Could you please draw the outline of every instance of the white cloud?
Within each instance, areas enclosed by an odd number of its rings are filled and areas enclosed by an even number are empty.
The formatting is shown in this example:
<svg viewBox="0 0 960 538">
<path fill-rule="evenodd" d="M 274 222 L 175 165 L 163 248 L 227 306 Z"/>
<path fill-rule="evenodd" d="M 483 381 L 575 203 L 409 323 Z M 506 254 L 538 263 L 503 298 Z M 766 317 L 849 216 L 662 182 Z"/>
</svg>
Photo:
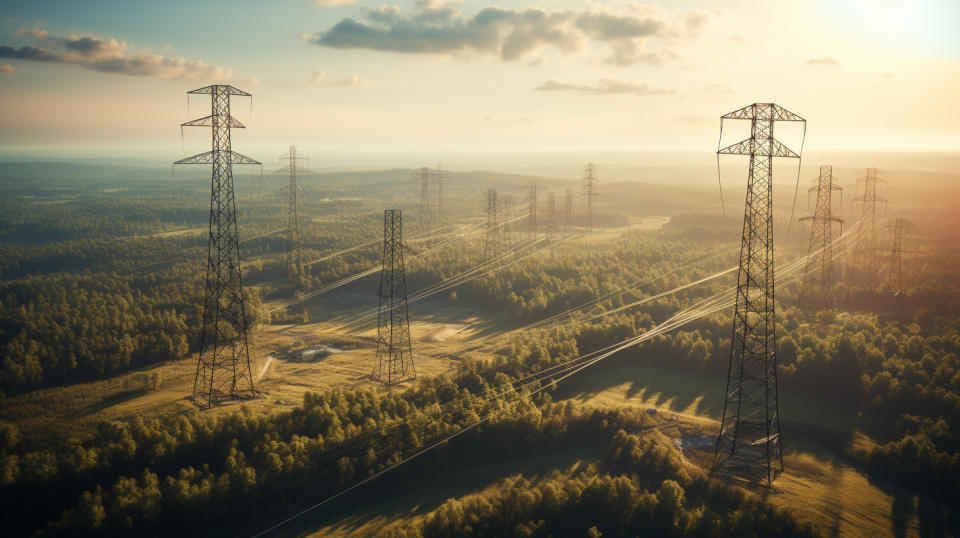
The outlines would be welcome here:
<svg viewBox="0 0 960 538">
<path fill-rule="evenodd" d="M 230 69 L 180 57 L 166 56 L 133 50 L 127 43 L 111 38 L 104 39 L 92 36 L 72 36 L 65 38 L 51 36 L 45 31 L 33 29 L 19 31 L 23 34 L 29 34 L 41 41 L 44 46 L 39 47 L 29 46 L 14 47 L 7 45 L 0 45 L 0 58 L 78 65 L 96 71 L 129 75 L 192 81 L 228 80 L 233 74 Z"/>
<path fill-rule="evenodd" d="M 329 85 L 335 87 L 357 87 L 361 86 L 364 82 L 364 80 L 356 74 L 352 74 L 345 78 L 330 82 Z"/>
<path fill-rule="evenodd" d="M 827 57 L 809 59 L 806 63 L 807 65 L 816 66 L 837 67 L 841 67 L 842 63 L 838 60 L 836 58 L 827 56 Z"/>
<path fill-rule="evenodd" d="M 677 93 L 675 89 L 655 87 L 647 83 L 640 83 L 617 79 L 602 79 L 594 84 L 578 84 L 549 80 L 534 88 L 541 91 L 574 91 L 584 95 L 608 95 L 621 94 L 641 96 L 650 96 L 673 95 Z"/>
<path fill-rule="evenodd" d="M 323 83 L 327 73 L 323 70 L 315 71 L 311 74 L 310 78 L 309 85 L 314 86 L 321 85 L 319 84 Z"/>
</svg>

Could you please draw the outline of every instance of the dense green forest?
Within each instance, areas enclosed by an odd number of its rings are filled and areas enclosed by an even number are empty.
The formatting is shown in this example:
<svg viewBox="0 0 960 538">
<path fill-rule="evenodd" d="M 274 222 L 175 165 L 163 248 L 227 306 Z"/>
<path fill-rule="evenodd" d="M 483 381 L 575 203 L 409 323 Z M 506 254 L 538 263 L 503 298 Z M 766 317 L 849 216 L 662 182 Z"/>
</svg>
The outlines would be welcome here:
<svg viewBox="0 0 960 538">
<path fill-rule="evenodd" d="M 582 446 L 588 464 L 535 479 L 520 473 L 500 480 L 479 497 L 448 500 L 426 519 L 390 530 L 396 536 L 501 535 L 627 535 L 645 532 L 682 536 L 810 535 L 813 531 L 790 514 L 732 485 L 710 480 L 702 469 L 683 459 L 661 430 L 669 424 L 635 408 L 604 410 L 564 400 L 564 384 L 522 382 L 533 374 L 650 330 L 680 310 L 733 285 L 740 222 L 682 202 L 663 227 L 632 226 L 657 210 L 653 203 L 631 213 L 620 200 L 599 213 L 597 241 L 572 241 L 572 235 L 546 232 L 534 244 L 520 225 L 511 230 L 511 253 L 480 276 L 411 305 L 413 312 L 440 304 L 462 307 L 489 319 L 478 324 L 490 335 L 451 355 L 452 373 L 422 377 L 414 387 L 389 392 L 356 385 L 307 394 L 293 411 L 258 413 L 245 408 L 221 415 L 198 412 L 101 422 L 78 438 L 39 439 L 13 421 L 0 422 L 0 500 L 19 517 L 11 534 L 194 535 L 257 529 L 380 472 L 458 431 L 464 433 L 376 480 L 379 488 L 416 481 L 424 474 L 495 461 L 498 454 L 541 454 L 559 446 Z M 188 175 L 157 182 L 151 172 L 132 170 L 94 180 L 63 174 L 55 178 L 21 171 L 17 182 L 0 182 L 0 388 L 7 399 L 42 388 L 72 385 L 183 359 L 196 351 L 202 297 L 199 285 L 205 247 L 204 178 Z M 912 260 L 906 292 L 897 295 L 847 279 L 838 286 L 836 305 L 801 309 L 798 281 L 777 288 L 780 380 L 785 392 L 855 410 L 858 428 L 871 442 L 827 438 L 823 443 L 874 476 L 935 499 L 947 509 L 922 516 L 930 534 L 959 532 L 960 503 L 960 256 L 948 248 L 950 233 L 932 236 L 925 255 Z M 281 322 L 351 320 L 352 316 L 306 302 L 273 312 L 270 305 L 379 265 L 383 205 L 405 209 L 409 290 L 413 294 L 483 264 L 483 233 L 476 233 L 448 248 L 431 249 L 465 230 L 482 230 L 481 192 L 464 183 L 453 197 L 445 224 L 417 220 L 415 191 L 403 170 L 378 174 L 304 179 L 304 214 L 304 271 L 294 283 L 286 278 L 282 178 L 238 177 L 238 205 L 251 326 Z M 680 329 L 622 351 L 593 369 L 645 365 L 725 379 L 730 343 L 729 312 L 694 320 Z M 327 516 L 362 505 L 377 493 L 363 489 L 322 509 Z M 804 241 L 795 237 L 778 247 L 778 260 L 791 260 L 805 253 Z M 373 295 L 375 277 L 344 286 L 338 293 Z M 497 177 L 500 188 L 517 190 L 525 177 Z M 653 295 L 706 279 L 657 299 Z"/>
<path fill-rule="evenodd" d="M 708 483 L 702 472 L 682 465 L 674 448 L 659 441 L 628 435 L 622 430 L 641 431 L 657 427 L 655 420 L 639 410 L 602 411 L 578 408 L 572 402 L 554 403 L 547 393 L 532 398 L 529 390 L 512 391 L 510 381 L 575 355 L 577 341 L 557 332 L 551 340 L 528 339 L 490 363 L 466 363 L 454 376 L 426 379 L 415 389 L 384 394 L 365 389 L 335 390 L 325 394 L 305 394 L 303 406 L 290 413 L 267 417 L 240 412 L 218 419 L 202 413 L 106 425 L 87 442 L 71 441 L 58 450 L 17 451 L 15 426 L 6 426 L 3 468 L 3 500 L 37 520 L 50 521 L 51 528 L 83 532 L 147 534 L 165 531 L 204 534 L 205 524 L 237 528 L 274 517 L 288 507 L 314 500 L 385 468 L 444 435 L 481 423 L 449 446 L 388 477 L 390 481 L 414 479 L 422 469 L 489 461 L 499 453 L 521 454 L 589 439 L 609 439 L 600 467 L 622 475 L 615 480 L 627 486 L 621 514 L 609 523 L 628 529 L 655 520 L 682 535 L 721 533 L 744 526 L 769 532 L 803 532 L 790 518 L 766 505 L 746 500 L 741 493 Z M 611 477 L 582 475 L 568 479 L 604 482 Z M 244 501 L 270 492 L 267 501 L 254 507 Z M 670 510 L 668 521 L 654 514 L 659 503 Z M 598 501 L 580 507 L 586 519 Z"/>
</svg>

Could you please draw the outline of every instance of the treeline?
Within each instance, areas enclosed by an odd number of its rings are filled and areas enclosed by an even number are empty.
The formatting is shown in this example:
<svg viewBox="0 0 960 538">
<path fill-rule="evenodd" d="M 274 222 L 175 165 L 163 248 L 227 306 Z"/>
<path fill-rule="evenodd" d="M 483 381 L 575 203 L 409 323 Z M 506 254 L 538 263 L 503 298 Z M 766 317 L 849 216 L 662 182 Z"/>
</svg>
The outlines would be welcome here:
<svg viewBox="0 0 960 538">
<path fill-rule="evenodd" d="M 936 498 L 960 510 L 960 386 L 960 327 L 952 315 L 937 316 L 923 310 L 911 316 L 884 316 L 823 311 L 812 315 L 793 306 L 781 310 L 776 331 L 781 335 L 778 356 L 781 390 L 839 404 L 862 412 L 858 426 L 880 443 L 875 448 L 850 450 L 850 455 L 869 467 L 876 474 Z M 719 380 L 725 379 L 730 347 L 729 316 L 725 314 L 699 320 L 678 331 L 656 337 L 628 356 L 644 364 L 707 374 Z"/>
<path fill-rule="evenodd" d="M 519 322 L 534 322 L 584 304 L 622 289 L 633 290 L 629 293 L 616 294 L 585 311 L 581 315 L 597 314 L 643 297 L 679 286 L 728 268 L 735 261 L 735 252 L 719 250 L 716 244 L 691 242 L 672 238 L 667 232 L 630 231 L 622 234 L 615 240 L 592 243 L 558 243 L 530 256 L 534 247 L 528 247 L 503 260 L 499 268 L 454 288 L 448 296 L 460 304 L 483 308 Z M 423 262 L 411 263 L 408 273 L 408 289 L 413 291 L 465 272 L 482 261 L 482 249 L 454 249 L 443 250 Z M 675 306 L 716 288 L 708 283 L 696 289 L 681 291 L 674 296 Z"/>
<path fill-rule="evenodd" d="M 463 512 L 465 521 L 474 521 L 475 533 L 491 535 L 529 523 L 540 526 L 553 508 L 567 515 L 550 526 L 566 521 L 588 523 L 605 532 L 654 524 L 677 535 L 726 535 L 730 532 L 808 534 L 787 515 L 725 486 L 710 483 L 702 473 L 682 463 L 676 449 L 662 441 L 623 432 L 654 428 L 654 420 L 638 409 L 604 410 L 581 408 L 570 402 L 555 404 L 547 397 L 534 399 L 518 393 L 483 400 L 441 378 L 421 390 L 411 390 L 402 395 L 382 396 L 361 389 L 306 396 L 303 407 L 291 413 L 269 418 L 240 413 L 219 420 L 191 417 L 115 426 L 116 431 L 102 433 L 96 447 L 77 447 L 67 472 L 17 478 L 3 487 L 5 504 L 22 514 L 21 521 L 43 521 L 66 496 L 65 488 L 76 495 L 76 505 L 50 521 L 50 533 L 85 535 L 140 535 L 171 531 L 179 535 L 204 535 L 212 529 L 261 529 L 290 512 L 290 507 L 314 502 L 390 466 L 442 436 L 457 431 L 492 413 L 493 418 L 440 448 L 406 464 L 371 485 L 353 503 L 376 502 L 376 488 L 415 481 L 425 473 L 435 475 L 467 466 L 502 462 L 502 453 L 520 457 L 570 444 L 609 443 L 601 465 L 603 476 L 595 470 L 556 480 L 556 496 L 539 502 L 534 499 L 542 485 L 522 493 L 525 483 L 514 484 L 525 504 L 513 506 L 502 520 L 494 511 Z M 449 531 L 459 534 L 456 518 L 437 519 L 432 535 Z M 77 495 L 76 485 L 97 482 Z M 170 453 L 156 452 L 157 447 L 176 445 Z M 438 510 L 438 515 L 449 513 L 449 505 Z M 441 405 L 443 392 L 453 397 Z M 127 471 L 143 464 L 141 471 Z"/>
<path fill-rule="evenodd" d="M 580 333 L 556 331 L 549 335 L 520 337 L 501 350 L 497 359 L 485 362 L 465 361 L 453 376 L 423 379 L 416 389 L 381 394 L 365 388 L 337 389 L 320 394 L 306 394 L 303 406 L 292 412 L 266 417 L 243 412 L 221 417 L 200 413 L 103 425 L 92 439 L 84 442 L 64 440 L 45 450 L 19 451 L 16 426 L 5 425 L 0 469 L 2 502 L 23 516 L 20 523 L 47 522 L 54 528 L 85 534 L 96 532 L 146 534 L 173 529 L 263 493 L 286 489 L 229 516 L 238 525 L 253 525 L 283 514 L 292 505 L 325 495 L 383 469 L 441 437 L 487 419 L 478 426 L 421 464 L 432 468 L 446 461 L 456 462 L 577 442 L 622 428 L 630 430 L 650 426 L 652 419 L 637 410 L 607 411 L 580 409 L 571 403 L 553 404 L 549 397 L 537 398 L 511 388 L 510 381 L 576 356 Z M 182 532 L 203 534 L 203 525 Z M 624 333 L 636 328 L 619 325 Z M 397 479 L 410 478 L 401 471 Z"/>
<path fill-rule="evenodd" d="M 613 436 L 601 460 L 573 473 L 554 471 L 538 481 L 517 475 L 504 480 L 489 491 L 463 499 L 450 499 L 420 524 L 390 531 L 386 535 L 395 537 L 490 536 L 629 536 L 642 535 L 665 536 L 811 536 L 811 528 L 799 524 L 786 512 L 709 479 L 704 471 L 683 462 L 678 452 L 662 437 L 654 433 L 634 435 L 619 428 Z"/>
<path fill-rule="evenodd" d="M 0 388 L 7 392 L 17 392 L 26 388 L 102 377 L 159 362 L 184 358 L 196 342 L 201 315 L 199 289 L 181 270 L 143 275 L 59 275 L 0 282 Z"/>
</svg>

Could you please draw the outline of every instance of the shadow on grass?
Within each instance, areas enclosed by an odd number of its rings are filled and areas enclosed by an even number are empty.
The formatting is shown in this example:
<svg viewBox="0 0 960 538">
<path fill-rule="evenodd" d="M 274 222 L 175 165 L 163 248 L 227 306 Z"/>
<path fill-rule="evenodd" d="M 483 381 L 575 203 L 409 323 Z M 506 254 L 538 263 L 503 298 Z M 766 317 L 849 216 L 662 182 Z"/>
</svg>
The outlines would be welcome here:
<svg viewBox="0 0 960 538">
<path fill-rule="evenodd" d="M 115 393 L 105 397 L 101 400 L 82 409 L 77 411 L 74 417 L 81 417 L 88 416 L 106 409 L 113 406 L 135 399 L 148 393 L 148 389 L 144 388 L 126 390 Z"/>
<path fill-rule="evenodd" d="M 397 520 L 426 515 L 451 498 L 458 498 L 478 492 L 511 476 L 522 474 L 526 477 L 541 477 L 555 469 L 568 469 L 601 456 L 610 439 L 588 439 L 574 445 L 566 445 L 561 449 L 538 449 L 511 460 L 501 461 L 506 454 L 490 454 L 472 457 L 456 462 L 443 462 L 436 465 L 422 466 L 406 478 L 383 478 L 381 487 L 362 488 L 305 516 L 299 521 L 277 531 L 274 536 L 302 536 L 322 529 L 324 534 L 351 536 L 376 535 Z"/>
</svg>

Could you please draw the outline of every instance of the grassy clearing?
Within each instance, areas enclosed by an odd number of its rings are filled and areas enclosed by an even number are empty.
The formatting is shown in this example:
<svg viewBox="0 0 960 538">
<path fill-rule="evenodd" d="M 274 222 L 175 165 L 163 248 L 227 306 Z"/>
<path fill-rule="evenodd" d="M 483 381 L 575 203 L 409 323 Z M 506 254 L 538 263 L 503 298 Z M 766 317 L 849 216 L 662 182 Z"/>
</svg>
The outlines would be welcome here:
<svg viewBox="0 0 960 538">
<path fill-rule="evenodd" d="M 19 424 L 25 445 L 41 447 L 50 438 L 76 438 L 82 440 L 92 435 L 96 422 L 183 413 L 198 409 L 191 399 L 197 359 L 194 355 L 188 358 L 121 375 L 110 379 L 39 390 L 6 398 L 0 413 L 0 419 Z M 324 390 L 335 386 L 362 384 L 387 390 L 369 379 L 375 355 L 375 327 L 348 334 L 340 331 L 334 323 L 325 322 L 291 325 L 267 325 L 256 332 L 250 350 L 253 375 L 258 376 L 272 353 L 275 357 L 256 384 L 262 398 L 229 404 L 207 411 L 213 413 L 231 413 L 242 403 L 254 412 L 269 413 L 290 409 L 302 403 L 304 392 Z M 450 371 L 456 363 L 445 354 L 464 348 L 463 341 L 474 335 L 476 319 L 459 317 L 455 309 L 447 309 L 445 315 L 431 317 L 431 321 L 413 321 L 411 328 L 417 372 L 420 376 L 438 375 Z M 302 361 L 296 357 L 296 351 L 314 345 L 333 346 L 343 351 L 320 358 Z M 158 372 L 162 381 L 156 389 L 149 385 L 148 376 Z"/>
<path fill-rule="evenodd" d="M 918 520 L 911 514 L 899 514 L 894 508 L 898 496 L 913 494 L 891 485 L 874 480 L 850 465 L 839 455 L 845 446 L 837 446 L 837 442 L 868 444 L 873 441 L 856 430 L 857 412 L 840 406 L 787 393 L 781 396 L 785 445 L 784 472 L 762 496 L 779 507 L 791 510 L 800 519 L 813 525 L 824 535 L 841 536 L 886 535 L 919 535 Z M 683 435 L 716 435 L 722 410 L 723 381 L 682 372 L 638 366 L 625 366 L 606 370 L 587 371 L 567 385 L 563 392 L 582 404 L 607 407 L 634 406 L 675 413 L 682 422 Z M 709 446 L 702 449 L 685 450 L 685 457 L 707 469 L 713 457 Z"/>
</svg>

